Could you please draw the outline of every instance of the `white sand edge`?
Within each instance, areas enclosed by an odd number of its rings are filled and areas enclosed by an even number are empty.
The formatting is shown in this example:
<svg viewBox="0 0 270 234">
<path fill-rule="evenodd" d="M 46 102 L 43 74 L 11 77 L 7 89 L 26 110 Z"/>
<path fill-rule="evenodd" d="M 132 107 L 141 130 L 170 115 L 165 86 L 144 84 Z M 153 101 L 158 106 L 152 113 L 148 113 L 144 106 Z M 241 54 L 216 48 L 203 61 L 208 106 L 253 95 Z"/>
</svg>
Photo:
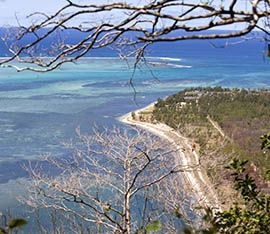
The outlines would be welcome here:
<svg viewBox="0 0 270 234">
<path fill-rule="evenodd" d="M 133 120 L 131 111 L 117 119 L 126 124 L 127 124 L 142 128 L 164 139 L 168 140 L 171 144 L 175 146 L 178 152 L 176 158 L 180 165 L 186 166 L 192 168 L 195 166 L 195 169 L 191 170 L 190 169 L 180 174 L 181 175 L 185 184 L 186 189 L 191 191 L 201 207 L 209 207 L 217 211 L 222 209 L 215 190 L 207 175 L 205 170 L 199 165 L 199 156 L 196 151 L 192 150 L 192 145 L 191 140 L 183 136 L 172 128 L 165 124 L 161 123 L 154 124 L 150 123 Z M 142 111 L 147 109 L 153 107 L 156 102 L 155 102 L 143 108 L 134 111 L 135 115 Z"/>
</svg>

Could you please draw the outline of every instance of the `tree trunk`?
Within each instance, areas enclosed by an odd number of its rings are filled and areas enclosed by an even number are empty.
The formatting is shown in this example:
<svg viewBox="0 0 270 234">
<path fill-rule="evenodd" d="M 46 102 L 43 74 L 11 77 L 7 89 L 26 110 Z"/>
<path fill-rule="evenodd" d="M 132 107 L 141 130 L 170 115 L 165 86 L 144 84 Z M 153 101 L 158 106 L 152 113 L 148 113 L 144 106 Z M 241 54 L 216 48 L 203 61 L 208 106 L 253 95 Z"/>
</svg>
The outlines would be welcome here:
<svg viewBox="0 0 270 234">
<path fill-rule="evenodd" d="M 130 205 L 130 201 L 131 191 L 129 190 L 130 186 L 131 168 L 131 164 L 129 159 L 127 159 L 125 165 L 125 188 L 126 194 L 125 192 L 124 210 L 124 218 L 123 222 L 124 226 L 124 230 L 123 233 L 127 234 L 131 234 L 131 222 Z"/>
</svg>

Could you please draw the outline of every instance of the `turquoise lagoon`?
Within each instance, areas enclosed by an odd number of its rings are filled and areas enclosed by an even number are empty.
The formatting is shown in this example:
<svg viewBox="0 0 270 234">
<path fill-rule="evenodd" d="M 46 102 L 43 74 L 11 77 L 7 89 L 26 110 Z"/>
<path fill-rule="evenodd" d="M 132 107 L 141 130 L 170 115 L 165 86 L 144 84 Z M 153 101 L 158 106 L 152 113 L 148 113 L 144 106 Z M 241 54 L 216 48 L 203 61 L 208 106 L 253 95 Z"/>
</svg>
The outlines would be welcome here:
<svg viewBox="0 0 270 234">
<path fill-rule="evenodd" d="M 76 127 L 80 127 L 84 132 L 91 132 L 93 125 L 109 127 L 113 125 L 123 125 L 117 121 L 118 117 L 130 111 L 146 105 L 156 100 L 188 87 L 205 86 L 218 86 L 252 88 L 270 88 L 270 68 L 269 59 L 263 56 L 264 44 L 256 41 L 251 41 L 242 45 L 219 49 L 213 48 L 206 42 L 196 42 L 168 44 L 161 44 L 154 48 L 152 54 L 148 57 L 149 66 L 142 65 L 137 71 L 133 80 L 137 93 L 135 97 L 129 82 L 132 72 L 132 59 L 128 63 L 115 57 L 107 57 L 101 52 L 98 57 L 83 58 L 76 64 L 66 64 L 59 70 L 44 74 L 28 72 L 17 73 L 14 69 L 1 68 L 0 77 L 0 211 L 19 206 L 15 197 L 23 193 L 23 184 L 28 175 L 21 166 L 29 161 L 37 161 L 45 154 L 60 156 L 66 154 L 61 143 L 74 137 Z"/>
</svg>

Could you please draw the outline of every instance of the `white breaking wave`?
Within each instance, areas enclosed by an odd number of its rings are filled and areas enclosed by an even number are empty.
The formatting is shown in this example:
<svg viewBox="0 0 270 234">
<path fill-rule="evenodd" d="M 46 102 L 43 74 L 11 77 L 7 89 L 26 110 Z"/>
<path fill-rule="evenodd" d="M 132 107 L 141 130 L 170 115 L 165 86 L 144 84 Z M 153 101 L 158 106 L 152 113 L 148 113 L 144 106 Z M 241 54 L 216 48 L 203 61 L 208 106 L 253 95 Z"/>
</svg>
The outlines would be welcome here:
<svg viewBox="0 0 270 234">
<path fill-rule="evenodd" d="M 191 68 L 193 67 L 189 65 L 185 65 L 175 64 L 168 63 L 165 65 L 177 68 Z"/>
<path fill-rule="evenodd" d="M 180 58 L 164 57 L 146 57 L 146 59 L 153 59 L 167 61 L 182 61 L 182 59 Z"/>
<path fill-rule="evenodd" d="M 186 65 L 177 64 L 171 63 L 154 62 L 150 62 L 151 65 L 156 66 L 167 66 L 175 68 L 192 68 L 192 66 Z"/>
</svg>

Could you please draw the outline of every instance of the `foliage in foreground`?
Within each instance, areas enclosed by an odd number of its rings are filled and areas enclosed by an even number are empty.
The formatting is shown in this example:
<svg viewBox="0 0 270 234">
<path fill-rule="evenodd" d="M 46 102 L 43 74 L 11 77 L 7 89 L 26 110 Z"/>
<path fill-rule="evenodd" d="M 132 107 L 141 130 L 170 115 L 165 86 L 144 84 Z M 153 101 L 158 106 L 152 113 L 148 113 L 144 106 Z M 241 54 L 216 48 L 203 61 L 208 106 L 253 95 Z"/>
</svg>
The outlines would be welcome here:
<svg viewBox="0 0 270 234">
<path fill-rule="evenodd" d="M 244 201 L 244 204 L 237 204 L 233 207 L 228 210 L 214 214 L 208 212 L 208 216 L 207 218 L 212 225 L 212 226 L 207 233 L 238 233 L 253 234 L 260 233 L 264 234 L 270 233 L 270 196 L 262 192 L 258 191 L 256 184 L 253 178 L 246 174 L 246 165 L 247 161 L 235 159 L 227 167 L 233 171 L 232 176 L 234 177 L 235 187 L 236 190 L 239 191 Z"/>
<path fill-rule="evenodd" d="M 228 210 L 222 211 L 215 213 L 210 209 L 206 210 L 206 214 L 205 219 L 211 226 L 207 229 L 199 232 L 202 233 L 211 234 L 215 233 L 242 234 L 266 234 L 270 233 L 270 195 L 262 192 L 258 190 L 257 186 L 254 179 L 246 172 L 246 166 L 249 161 L 245 160 L 233 159 L 230 164 L 226 168 L 232 171 L 231 175 L 234 179 L 235 189 L 240 193 L 243 200 L 245 204 L 237 204 Z M 270 133 L 261 136 L 262 142 L 261 146 L 262 150 L 270 150 L 269 139 Z M 193 233 L 189 230 L 185 230 L 185 233 Z"/>
<path fill-rule="evenodd" d="M 16 230 L 16 229 L 21 228 L 27 224 L 27 221 L 24 219 L 11 219 L 7 224 L 6 221 L 3 227 L 0 227 L 0 234 L 7 234 L 14 233 L 12 232 Z"/>
</svg>

